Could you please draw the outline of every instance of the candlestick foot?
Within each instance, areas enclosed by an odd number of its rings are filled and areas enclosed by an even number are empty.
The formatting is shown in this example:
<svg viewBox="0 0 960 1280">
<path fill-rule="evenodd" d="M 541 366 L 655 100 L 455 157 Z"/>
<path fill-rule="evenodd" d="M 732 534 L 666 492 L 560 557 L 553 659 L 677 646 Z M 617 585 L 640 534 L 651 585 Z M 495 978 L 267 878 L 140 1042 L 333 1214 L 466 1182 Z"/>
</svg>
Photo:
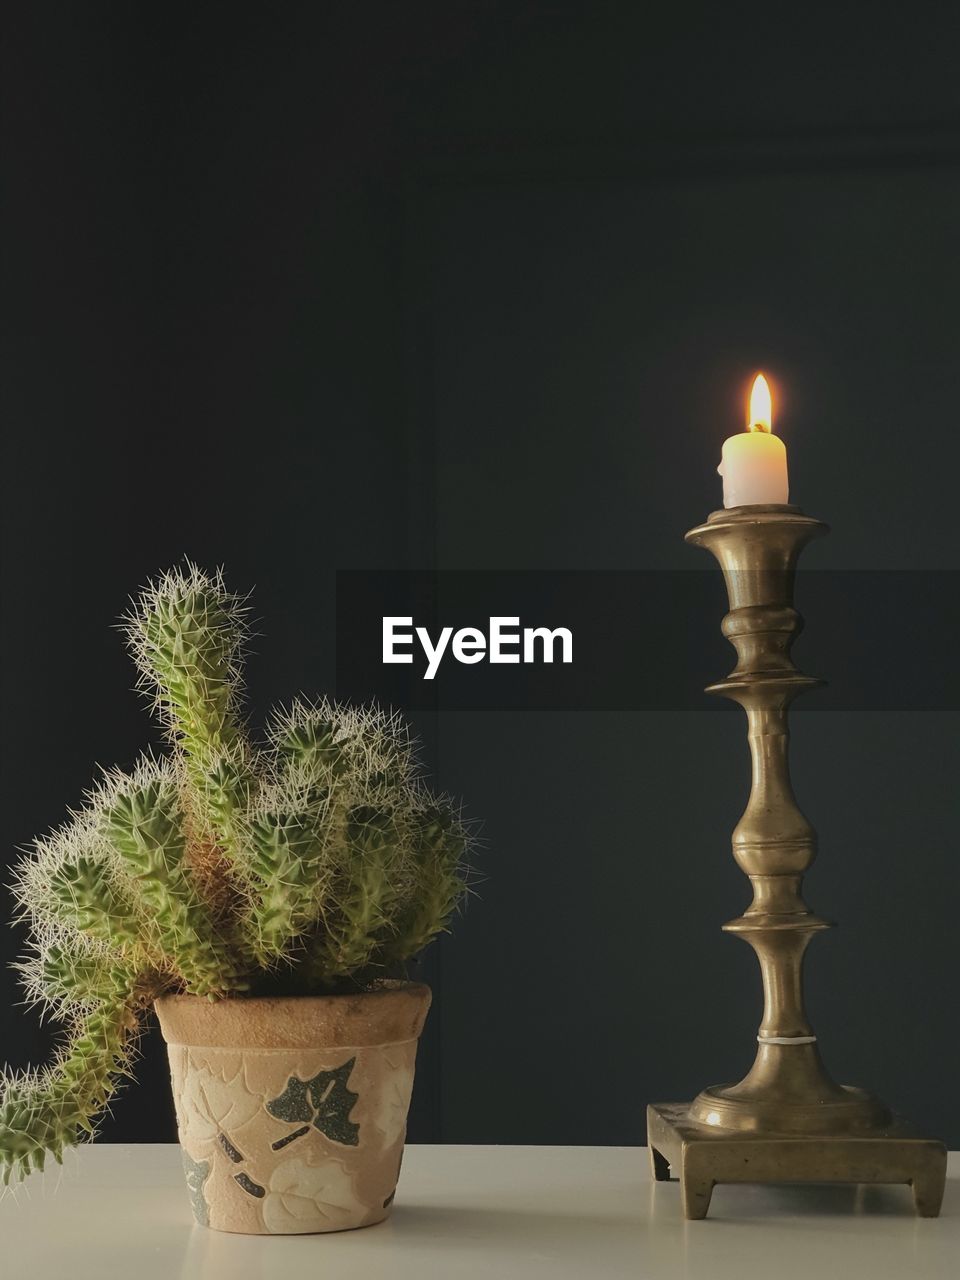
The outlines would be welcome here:
<svg viewBox="0 0 960 1280">
<path fill-rule="evenodd" d="M 704 1175 L 696 1175 L 690 1169 L 685 1169 L 681 1177 L 681 1200 L 684 1218 L 688 1220 L 701 1220 L 707 1217 L 715 1183 L 714 1180 Z"/>
<path fill-rule="evenodd" d="M 916 1212 L 918 1216 L 931 1218 L 939 1216 L 945 1189 L 945 1169 L 942 1173 L 938 1168 L 930 1169 L 923 1168 L 919 1170 L 913 1181 L 912 1187 Z"/>
<path fill-rule="evenodd" d="M 690 1104 L 654 1104 L 647 1108 L 648 1138 L 655 1169 L 665 1161 L 680 1180 L 683 1215 L 690 1220 L 706 1217 L 714 1184 L 722 1183 L 804 1183 L 808 1182 L 906 1184 L 912 1187 L 916 1213 L 923 1217 L 935 1217 L 939 1213 L 946 1177 L 946 1149 L 942 1143 L 921 1137 L 909 1123 L 895 1116 L 880 1130 L 855 1134 L 809 1135 L 720 1130 L 692 1119 Z"/>
<path fill-rule="evenodd" d="M 648 1145 L 648 1151 L 650 1162 L 651 1179 L 654 1181 L 671 1181 L 670 1166 L 668 1160 L 655 1149 L 652 1145 Z"/>
</svg>

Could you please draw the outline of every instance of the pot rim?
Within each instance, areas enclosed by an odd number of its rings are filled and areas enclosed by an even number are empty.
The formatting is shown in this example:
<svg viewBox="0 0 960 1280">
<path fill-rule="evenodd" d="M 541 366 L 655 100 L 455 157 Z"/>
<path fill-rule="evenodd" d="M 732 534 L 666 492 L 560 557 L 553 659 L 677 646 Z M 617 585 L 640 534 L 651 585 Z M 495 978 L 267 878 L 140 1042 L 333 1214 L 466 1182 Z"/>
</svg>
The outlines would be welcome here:
<svg viewBox="0 0 960 1280">
<path fill-rule="evenodd" d="M 371 1047 L 414 1041 L 420 1036 L 432 998 L 431 989 L 424 983 L 396 981 L 363 992 L 297 996 L 227 997 L 218 1001 L 187 993 L 163 995 L 153 1002 L 167 1044 L 194 1047 L 249 1049 L 333 1049 Z"/>
</svg>

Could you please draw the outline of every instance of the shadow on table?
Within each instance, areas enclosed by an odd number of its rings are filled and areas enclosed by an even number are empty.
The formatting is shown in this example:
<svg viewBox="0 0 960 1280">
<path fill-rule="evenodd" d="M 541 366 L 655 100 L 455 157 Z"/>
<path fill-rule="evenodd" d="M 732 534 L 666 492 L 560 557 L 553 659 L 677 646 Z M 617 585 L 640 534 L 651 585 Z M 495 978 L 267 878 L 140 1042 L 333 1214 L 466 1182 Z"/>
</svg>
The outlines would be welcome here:
<svg viewBox="0 0 960 1280">
<path fill-rule="evenodd" d="M 777 1185 L 744 1184 L 719 1186 L 714 1189 L 709 1218 L 748 1220 L 750 1209 L 761 1210 L 763 1217 L 870 1216 L 915 1218 L 911 1188 L 907 1186 L 874 1184 L 791 1184 Z"/>
<path fill-rule="evenodd" d="M 571 1214 L 561 1207 L 554 1213 L 528 1208 L 505 1209 L 499 1206 L 488 1209 L 481 1205 L 457 1207 L 397 1204 L 392 1221 L 397 1229 L 459 1235 L 520 1225 L 520 1229 L 535 1236 L 539 1231 L 587 1233 L 593 1231 L 606 1233 L 619 1229 L 634 1231 L 651 1223 L 681 1220 L 678 1186 L 674 1183 L 645 1188 L 639 1192 L 637 1217 L 632 1222 L 619 1204 L 608 1212 Z M 735 1221 L 740 1224 L 782 1218 L 881 1216 L 885 1218 L 915 1218 L 911 1191 L 908 1186 L 867 1184 L 792 1184 L 780 1185 L 742 1184 L 716 1186 L 708 1220 Z M 960 1216 L 960 1184 L 955 1179 L 948 1187 L 941 1217 Z M 641 1213 L 639 1201 L 643 1195 L 651 1197 L 647 1214 Z"/>
</svg>

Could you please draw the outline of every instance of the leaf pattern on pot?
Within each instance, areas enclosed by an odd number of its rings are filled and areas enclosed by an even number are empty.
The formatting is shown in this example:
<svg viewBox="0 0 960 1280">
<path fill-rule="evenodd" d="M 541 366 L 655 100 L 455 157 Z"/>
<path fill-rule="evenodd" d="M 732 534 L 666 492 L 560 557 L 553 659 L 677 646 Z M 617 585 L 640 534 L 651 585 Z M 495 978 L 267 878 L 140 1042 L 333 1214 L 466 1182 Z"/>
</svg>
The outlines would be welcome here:
<svg viewBox="0 0 960 1280">
<path fill-rule="evenodd" d="M 266 1103 L 267 1112 L 279 1120 L 298 1125 L 311 1124 L 333 1142 L 348 1146 L 356 1146 L 359 1142 L 359 1125 L 348 1119 L 359 1095 L 348 1088 L 347 1083 L 357 1059 L 353 1057 L 336 1069 L 321 1071 L 306 1081 L 291 1075 L 283 1092 Z"/>
<path fill-rule="evenodd" d="M 218 1071 L 210 1065 L 195 1061 L 191 1064 L 179 1096 L 181 1137 L 191 1145 L 216 1142 L 221 1132 L 233 1133 L 253 1118 L 259 1111 L 263 1101 L 247 1089 L 242 1063 L 226 1061 Z"/>
<path fill-rule="evenodd" d="M 338 1160 L 331 1159 L 314 1166 L 302 1160 L 292 1158 L 281 1162 L 273 1171 L 262 1211 L 264 1224 L 269 1232 L 281 1234 L 321 1230 L 336 1230 L 342 1227 L 355 1226 L 365 1207 L 355 1194 L 350 1173 Z"/>
<path fill-rule="evenodd" d="M 380 1133 L 384 1147 L 391 1147 L 402 1138 L 406 1126 L 414 1075 L 413 1057 L 404 1048 L 396 1049 L 392 1047 L 382 1050 L 382 1056 L 389 1070 L 384 1072 L 380 1089 L 371 1097 L 364 1095 L 369 1105 L 371 1122 Z"/>
<path fill-rule="evenodd" d="M 195 1218 L 198 1224 L 205 1226 L 209 1226 L 209 1210 L 203 1190 L 204 1184 L 210 1172 L 210 1163 L 206 1161 L 194 1161 L 185 1149 L 181 1149 L 182 1160 L 186 1181 Z"/>
</svg>

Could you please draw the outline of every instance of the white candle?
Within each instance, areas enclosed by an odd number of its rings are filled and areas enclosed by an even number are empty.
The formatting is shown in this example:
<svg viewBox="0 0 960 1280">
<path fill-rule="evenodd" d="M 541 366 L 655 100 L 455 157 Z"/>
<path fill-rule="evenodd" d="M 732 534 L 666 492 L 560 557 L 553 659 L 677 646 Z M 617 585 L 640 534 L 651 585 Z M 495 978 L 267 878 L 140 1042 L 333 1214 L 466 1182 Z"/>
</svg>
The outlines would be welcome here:
<svg viewBox="0 0 960 1280">
<path fill-rule="evenodd" d="M 786 504 L 788 500 L 788 476 L 786 450 L 782 441 L 772 433 L 771 395 L 764 375 L 758 374 L 752 387 L 748 420 L 745 431 L 727 439 L 722 446 L 722 460 L 717 472 L 723 477 L 723 503 L 725 508 L 745 505 L 768 504 Z"/>
</svg>

